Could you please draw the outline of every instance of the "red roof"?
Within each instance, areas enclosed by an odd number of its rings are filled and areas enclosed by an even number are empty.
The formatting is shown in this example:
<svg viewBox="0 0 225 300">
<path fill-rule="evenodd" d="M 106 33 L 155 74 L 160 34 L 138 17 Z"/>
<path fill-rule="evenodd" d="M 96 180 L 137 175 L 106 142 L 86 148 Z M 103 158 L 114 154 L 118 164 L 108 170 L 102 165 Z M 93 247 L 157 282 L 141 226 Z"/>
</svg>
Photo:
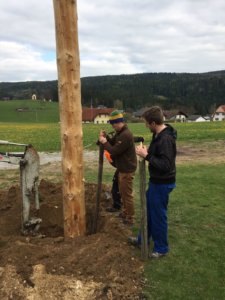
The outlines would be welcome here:
<svg viewBox="0 0 225 300">
<path fill-rule="evenodd" d="M 108 115 L 111 114 L 112 111 L 114 111 L 114 108 L 91 108 L 83 107 L 82 112 L 82 121 L 87 122 L 87 121 L 91 122 L 94 121 L 94 120 L 97 115 L 104 114 Z"/>
<path fill-rule="evenodd" d="M 216 109 L 217 114 L 218 113 L 225 113 L 225 105 L 222 105 L 220 106 Z"/>
</svg>

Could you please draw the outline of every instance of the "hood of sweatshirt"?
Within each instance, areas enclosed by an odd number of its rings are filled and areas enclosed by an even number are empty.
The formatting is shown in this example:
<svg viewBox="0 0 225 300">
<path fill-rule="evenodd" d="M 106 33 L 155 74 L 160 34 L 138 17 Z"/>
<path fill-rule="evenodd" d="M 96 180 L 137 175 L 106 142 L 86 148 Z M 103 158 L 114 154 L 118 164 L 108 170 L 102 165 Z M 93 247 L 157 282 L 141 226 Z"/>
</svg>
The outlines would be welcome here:
<svg viewBox="0 0 225 300">
<path fill-rule="evenodd" d="M 175 129 L 169 124 L 165 124 L 166 126 L 166 128 L 164 129 L 156 136 L 156 134 L 153 135 L 153 138 L 157 138 L 159 136 L 161 136 L 165 134 L 172 136 L 176 141 L 177 137 L 177 133 L 176 129 Z"/>
</svg>

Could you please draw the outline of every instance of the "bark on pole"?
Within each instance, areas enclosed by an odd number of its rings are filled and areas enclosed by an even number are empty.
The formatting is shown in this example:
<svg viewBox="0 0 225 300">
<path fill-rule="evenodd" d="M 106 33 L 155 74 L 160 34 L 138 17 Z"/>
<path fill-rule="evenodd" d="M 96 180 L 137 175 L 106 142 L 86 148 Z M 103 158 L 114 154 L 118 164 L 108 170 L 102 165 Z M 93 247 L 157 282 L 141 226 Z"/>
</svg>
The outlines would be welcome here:
<svg viewBox="0 0 225 300">
<path fill-rule="evenodd" d="M 53 0 L 54 7 L 57 56 L 58 79 L 59 99 L 61 130 L 62 169 L 63 177 L 63 199 L 64 221 L 64 236 L 73 238 L 77 236 L 84 235 L 86 230 L 85 211 L 84 189 L 83 172 L 83 143 L 82 120 L 81 92 L 80 75 L 80 64 L 78 38 L 77 11 L 77 1 L 73 0 Z"/>
</svg>

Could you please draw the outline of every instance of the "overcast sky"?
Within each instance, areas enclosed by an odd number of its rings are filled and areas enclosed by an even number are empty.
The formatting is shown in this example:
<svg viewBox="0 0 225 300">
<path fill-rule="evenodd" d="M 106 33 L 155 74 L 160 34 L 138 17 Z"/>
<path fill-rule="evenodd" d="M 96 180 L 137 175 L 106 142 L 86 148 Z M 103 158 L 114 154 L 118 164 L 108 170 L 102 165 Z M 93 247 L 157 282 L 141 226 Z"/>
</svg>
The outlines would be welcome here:
<svg viewBox="0 0 225 300">
<path fill-rule="evenodd" d="M 219 0 L 88 0 L 77 0 L 78 12 L 79 39 L 81 68 L 81 77 L 102 75 L 129 74 L 148 72 L 204 72 L 220 70 L 225 70 L 225 0 Z M 53 7 L 53 0 L 0 0 L 0 81 L 57 80 L 57 72 L 55 54 L 55 33 Z"/>
</svg>

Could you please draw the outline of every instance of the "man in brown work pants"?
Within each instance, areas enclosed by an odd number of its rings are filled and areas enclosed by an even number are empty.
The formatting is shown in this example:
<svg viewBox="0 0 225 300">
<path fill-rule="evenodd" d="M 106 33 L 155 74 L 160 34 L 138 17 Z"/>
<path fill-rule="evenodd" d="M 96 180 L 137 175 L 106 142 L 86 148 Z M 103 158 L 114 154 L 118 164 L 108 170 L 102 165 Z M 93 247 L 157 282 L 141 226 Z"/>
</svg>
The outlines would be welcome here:
<svg viewBox="0 0 225 300">
<path fill-rule="evenodd" d="M 109 121 L 116 133 L 112 138 L 109 138 L 104 131 L 101 131 L 99 137 L 99 142 L 103 145 L 104 149 L 108 151 L 111 155 L 114 163 L 119 173 L 119 190 L 121 195 L 123 208 L 122 216 L 124 224 L 132 225 L 134 221 L 134 211 L 133 188 L 133 184 L 134 174 L 137 167 L 137 159 L 135 150 L 134 139 L 132 134 L 124 122 L 123 115 L 119 111 L 115 111 L 111 113 Z"/>
<path fill-rule="evenodd" d="M 123 211 L 124 217 L 128 224 L 130 223 L 133 224 L 134 212 L 133 190 L 133 186 L 134 172 L 130 173 L 119 173 L 119 186 L 120 194 L 122 195 L 123 205 Z"/>
</svg>

